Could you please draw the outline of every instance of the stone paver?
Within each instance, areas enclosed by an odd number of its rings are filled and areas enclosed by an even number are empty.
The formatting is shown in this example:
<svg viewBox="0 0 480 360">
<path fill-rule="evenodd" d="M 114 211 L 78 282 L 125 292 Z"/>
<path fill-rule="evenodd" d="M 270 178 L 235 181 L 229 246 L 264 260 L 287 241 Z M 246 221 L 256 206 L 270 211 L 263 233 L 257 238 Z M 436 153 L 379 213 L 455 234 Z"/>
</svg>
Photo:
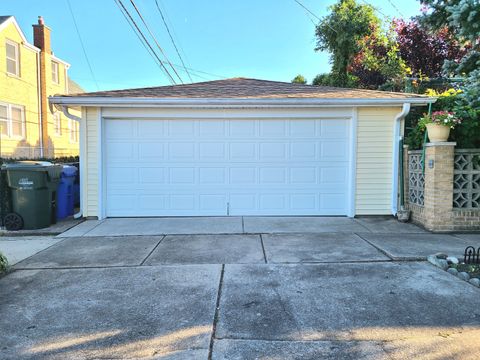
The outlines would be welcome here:
<svg viewBox="0 0 480 360">
<path fill-rule="evenodd" d="M 22 237 L 17 236 L 13 237 L 0 237 L 0 252 L 4 254 L 7 258 L 9 265 L 13 265 L 55 244 L 62 240 L 49 236 L 30 236 Z"/>
<path fill-rule="evenodd" d="M 234 360 L 257 359 L 307 360 L 336 360 L 340 359 L 345 360 L 350 360 L 365 359 L 372 360 L 387 359 L 388 355 L 384 351 L 379 343 L 371 342 L 347 342 L 313 341 L 298 342 L 280 341 L 244 340 L 218 340 L 214 343 L 212 360 Z"/>
<path fill-rule="evenodd" d="M 220 273 L 220 266 L 214 265 L 176 266 L 128 268 L 50 270 L 36 270 L 16 271 L 0 280 L 0 339 L 2 359 L 76 359 L 123 358 L 176 359 L 207 358 Z"/>
<path fill-rule="evenodd" d="M 171 218 L 130 218 L 126 219 L 118 218 L 110 218 L 105 220 L 91 230 L 84 234 L 84 236 L 112 236 L 145 235 L 184 234 L 228 234 L 237 233 L 239 234 L 243 232 L 242 221 L 242 217 L 194 217 L 190 218 L 184 217 L 173 217 Z"/>
<path fill-rule="evenodd" d="M 402 223 L 398 221 L 398 220 L 391 216 L 364 216 L 355 219 L 358 223 L 362 225 L 366 228 L 371 232 L 376 233 L 394 234 L 409 233 L 428 233 L 426 230 L 412 223 Z"/>
<path fill-rule="evenodd" d="M 112 266 L 127 266 L 140 265 L 142 262 L 162 239 L 163 236 L 139 237 L 90 237 L 68 238 L 44 251 L 17 264 L 15 268 L 44 268 L 67 267 L 89 267 Z"/>
<path fill-rule="evenodd" d="M 385 341 L 424 336 L 436 337 L 440 333 L 449 333 L 472 327 L 480 329 L 480 290 L 426 263 L 391 263 L 349 264 L 239 265 L 226 265 L 225 269 L 216 334 L 218 338 L 239 339 L 312 341 L 316 340 Z"/>
<path fill-rule="evenodd" d="M 441 234 L 400 234 L 396 233 L 388 234 L 373 234 L 360 234 L 360 236 L 375 245 L 395 260 L 425 260 L 427 256 L 440 252 L 455 256 L 459 256 L 463 254 L 465 249 L 471 242 L 459 238 L 451 235 Z"/>
<path fill-rule="evenodd" d="M 246 233 L 310 233 L 333 232 L 343 232 L 348 233 L 369 231 L 366 228 L 351 218 L 343 217 L 244 217 L 244 228 Z"/>
<path fill-rule="evenodd" d="M 217 264 L 240 263 L 264 263 L 264 257 L 259 235 L 177 235 L 175 236 L 168 236 L 163 240 L 146 261 L 145 264 L 149 265 L 172 264 Z"/>
<path fill-rule="evenodd" d="M 267 259 L 269 263 L 290 263 L 313 262 L 338 262 L 361 261 L 391 260 L 355 234 L 335 233 L 322 233 L 320 234 L 286 234 L 262 235 Z"/>
</svg>

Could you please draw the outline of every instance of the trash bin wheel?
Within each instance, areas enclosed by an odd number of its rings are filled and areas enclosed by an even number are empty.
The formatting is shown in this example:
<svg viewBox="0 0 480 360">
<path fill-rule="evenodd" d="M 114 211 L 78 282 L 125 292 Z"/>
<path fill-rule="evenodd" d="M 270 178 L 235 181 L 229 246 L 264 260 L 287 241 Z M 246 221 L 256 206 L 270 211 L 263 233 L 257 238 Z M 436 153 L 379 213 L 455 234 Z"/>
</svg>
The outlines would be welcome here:
<svg viewBox="0 0 480 360">
<path fill-rule="evenodd" d="M 13 231 L 17 231 L 22 229 L 24 224 L 23 225 L 23 220 L 21 216 L 19 214 L 15 213 L 8 213 L 4 218 L 4 225 L 6 229 L 6 230 Z"/>
</svg>

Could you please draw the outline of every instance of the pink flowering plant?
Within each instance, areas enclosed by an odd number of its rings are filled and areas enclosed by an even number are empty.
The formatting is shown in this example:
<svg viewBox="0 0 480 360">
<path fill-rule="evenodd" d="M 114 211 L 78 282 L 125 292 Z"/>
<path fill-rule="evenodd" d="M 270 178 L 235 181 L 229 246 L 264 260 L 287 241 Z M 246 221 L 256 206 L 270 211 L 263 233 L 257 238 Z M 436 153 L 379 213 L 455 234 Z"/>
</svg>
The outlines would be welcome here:
<svg viewBox="0 0 480 360">
<path fill-rule="evenodd" d="M 456 125 L 461 124 L 461 119 L 456 116 L 454 112 L 442 111 L 436 111 L 431 114 L 426 114 L 421 118 L 420 118 L 418 123 L 420 127 L 424 129 L 427 124 L 434 124 L 447 126 L 454 130 Z"/>
</svg>

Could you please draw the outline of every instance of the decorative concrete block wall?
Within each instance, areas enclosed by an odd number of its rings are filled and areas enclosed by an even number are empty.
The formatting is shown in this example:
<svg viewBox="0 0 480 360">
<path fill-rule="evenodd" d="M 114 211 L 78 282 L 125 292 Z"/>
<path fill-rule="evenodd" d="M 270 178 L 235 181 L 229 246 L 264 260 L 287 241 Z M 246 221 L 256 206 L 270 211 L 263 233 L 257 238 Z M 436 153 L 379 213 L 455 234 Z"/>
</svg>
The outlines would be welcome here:
<svg viewBox="0 0 480 360">
<path fill-rule="evenodd" d="M 409 151 L 406 146 L 404 150 L 405 186 L 405 200 L 406 206 L 411 212 L 412 221 L 423 226 L 428 230 L 438 232 L 480 230 L 480 150 L 455 150 L 456 143 L 448 142 L 439 142 L 425 144 L 425 156 L 424 163 L 422 163 L 422 151 Z"/>
</svg>

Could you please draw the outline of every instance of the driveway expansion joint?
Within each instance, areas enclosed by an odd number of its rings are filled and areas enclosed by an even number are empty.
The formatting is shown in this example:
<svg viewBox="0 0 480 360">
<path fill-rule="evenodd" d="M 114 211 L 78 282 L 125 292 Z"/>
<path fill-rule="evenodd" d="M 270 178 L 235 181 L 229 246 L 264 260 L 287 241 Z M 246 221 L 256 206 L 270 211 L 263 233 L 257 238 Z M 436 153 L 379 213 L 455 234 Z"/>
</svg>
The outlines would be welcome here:
<svg viewBox="0 0 480 360">
<path fill-rule="evenodd" d="M 212 360 L 214 342 L 216 333 L 216 329 L 218 321 L 219 315 L 220 306 L 220 302 L 222 291 L 223 283 L 225 268 L 225 264 L 222 264 L 220 277 L 217 295 L 214 316 L 212 326 L 212 331 L 209 346 L 208 356 L 208 360 Z"/>
<path fill-rule="evenodd" d="M 259 236 L 260 240 L 263 253 L 263 255 L 265 263 L 266 264 L 268 263 L 266 253 L 265 247 L 262 234 L 259 234 Z"/>
<path fill-rule="evenodd" d="M 140 264 L 142 267 L 147 260 L 157 248 L 162 242 L 166 237 L 166 235 L 163 235 L 163 236 L 154 247 L 149 253 L 143 260 Z"/>
<path fill-rule="evenodd" d="M 355 235 L 373 247 L 378 251 L 389 258 L 394 261 L 404 261 L 402 260 L 398 260 L 393 256 L 381 248 L 377 246 L 358 233 L 355 233 Z"/>
</svg>

